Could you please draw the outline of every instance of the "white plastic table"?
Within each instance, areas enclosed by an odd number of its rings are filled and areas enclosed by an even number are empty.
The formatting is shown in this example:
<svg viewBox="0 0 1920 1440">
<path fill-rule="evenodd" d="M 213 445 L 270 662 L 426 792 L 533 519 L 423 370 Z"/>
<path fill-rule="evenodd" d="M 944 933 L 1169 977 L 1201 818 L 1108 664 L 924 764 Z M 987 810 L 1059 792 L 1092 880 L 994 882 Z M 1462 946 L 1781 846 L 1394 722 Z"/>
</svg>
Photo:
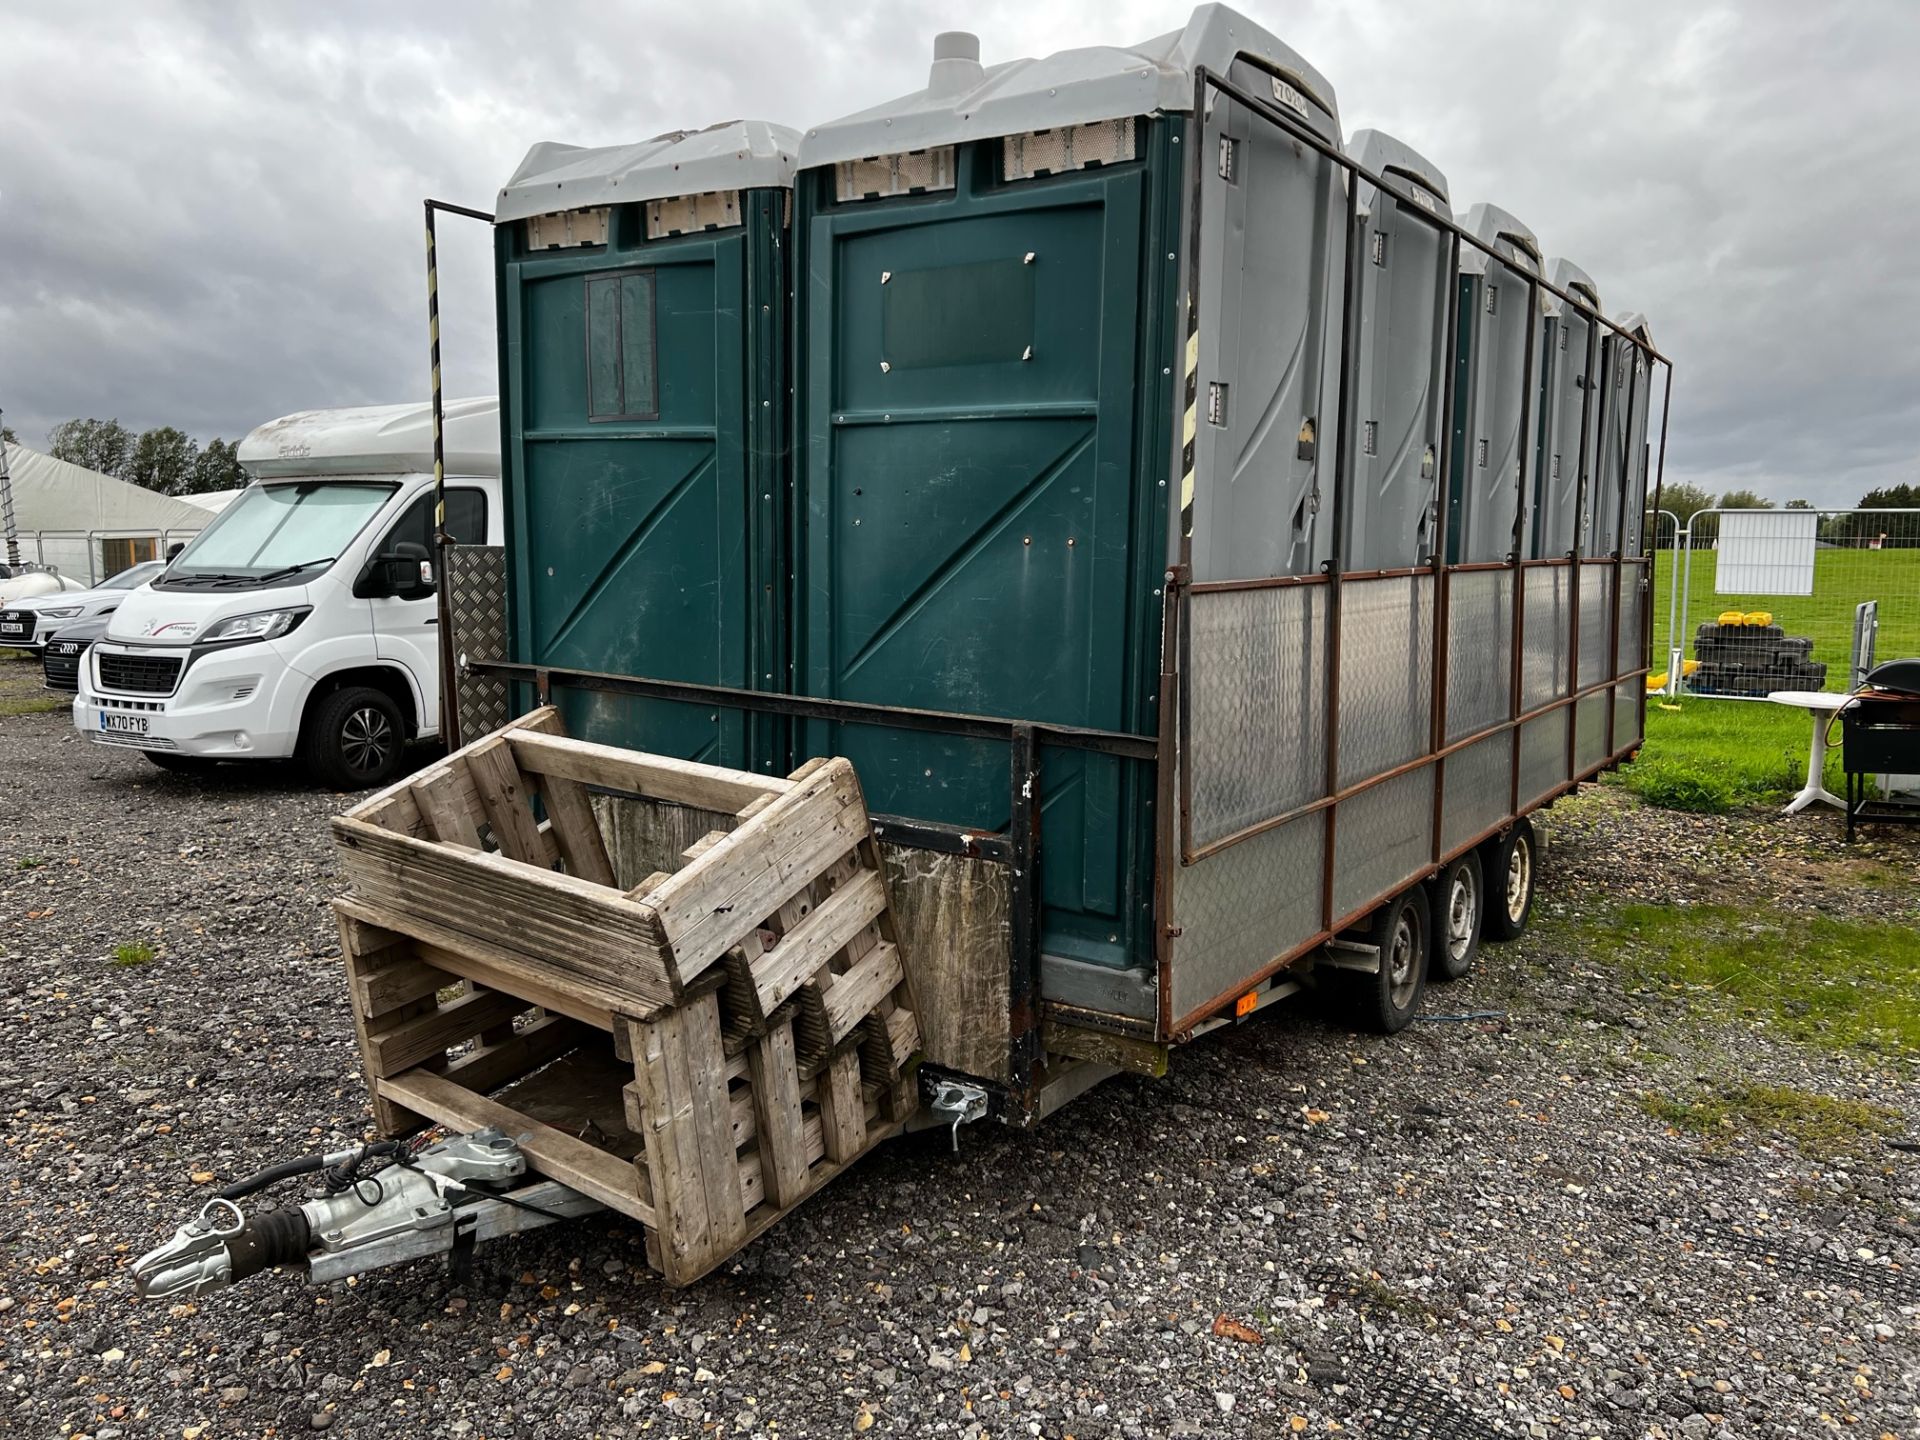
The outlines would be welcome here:
<svg viewBox="0 0 1920 1440">
<path fill-rule="evenodd" d="M 1827 790 L 1822 783 L 1828 732 L 1838 711 L 1850 703 L 1853 697 L 1847 694 L 1824 692 L 1781 691 L 1771 693 L 1766 697 L 1770 702 L 1809 711 L 1812 719 L 1812 735 L 1805 787 L 1785 807 L 1783 813 L 1795 813 L 1816 802 L 1822 802 L 1842 810 L 1846 808 L 1844 801 Z"/>
</svg>

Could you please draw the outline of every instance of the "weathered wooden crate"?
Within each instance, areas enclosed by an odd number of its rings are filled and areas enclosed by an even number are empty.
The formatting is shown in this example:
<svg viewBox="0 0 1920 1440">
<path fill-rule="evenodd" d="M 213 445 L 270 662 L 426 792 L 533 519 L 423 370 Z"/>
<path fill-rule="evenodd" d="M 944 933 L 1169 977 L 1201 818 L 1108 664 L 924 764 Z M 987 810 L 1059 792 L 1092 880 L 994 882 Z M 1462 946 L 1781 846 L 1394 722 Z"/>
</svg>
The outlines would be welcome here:
<svg viewBox="0 0 1920 1440">
<path fill-rule="evenodd" d="M 845 759 L 814 761 L 784 780 L 569 740 L 551 708 L 536 711 L 335 818 L 334 831 L 351 894 L 335 903 L 360 1044 L 379 1128 L 392 1135 L 432 1122 L 465 1129 L 493 1123 L 517 1139 L 538 1168 L 648 1225 L 650 1254 L 670 1283 L 688 1283 L 719 1263 L 903 1124 L 913 1110 L 921 1031 L 857 777 Z M 736 815 L 735 829 L 709 833 L 685 852 L 679 867 L 620 888 L 589 798 L 590 787 L 665 805 Z"/>
</svg>

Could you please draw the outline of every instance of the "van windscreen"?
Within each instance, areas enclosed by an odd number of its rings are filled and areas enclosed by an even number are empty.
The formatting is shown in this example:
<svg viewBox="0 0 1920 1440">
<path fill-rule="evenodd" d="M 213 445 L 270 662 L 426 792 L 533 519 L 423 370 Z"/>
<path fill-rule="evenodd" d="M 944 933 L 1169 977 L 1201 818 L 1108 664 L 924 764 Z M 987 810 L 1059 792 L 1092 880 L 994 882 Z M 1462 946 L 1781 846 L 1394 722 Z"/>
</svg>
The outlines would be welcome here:
<svg viewBox="0 0 1920 1440">
<path fill-rule="evenodd" d="M 396 487 L 381 483 L 307 482 L 256 486 L 247 490 L 182 551 L 164 577 L 169 584 L 262 576 L 321 557 L 335 557 L 386 503 Z"/>
</svg>

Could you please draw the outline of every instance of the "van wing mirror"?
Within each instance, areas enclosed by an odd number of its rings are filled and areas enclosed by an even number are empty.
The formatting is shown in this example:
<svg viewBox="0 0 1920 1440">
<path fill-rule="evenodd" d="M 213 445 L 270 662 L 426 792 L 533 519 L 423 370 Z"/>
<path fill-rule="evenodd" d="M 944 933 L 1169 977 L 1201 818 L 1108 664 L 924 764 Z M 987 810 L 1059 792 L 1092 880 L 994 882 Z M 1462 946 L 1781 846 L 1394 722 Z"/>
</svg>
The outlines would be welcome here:
<svg viewBox="0 0 1920 1440">
<path fill-rule="evenodd" d="M 434 563 L 419 553 L 410 556 L 406 551 L 419 551 L 419 545 L 402 545 L 369 563 L 365 584 L 355 587 L 355 592 L 370 598 L 420 599 L 434 593 Z"/>
<path fill-rule="evenodd" d="M 435 584 L 434 566 L 431 560 L 402 552 L 383 554 L 375 563 L 374 574 L 380 594 L 405 599 L 420 598 L 433 591 Z"/>
</svg>

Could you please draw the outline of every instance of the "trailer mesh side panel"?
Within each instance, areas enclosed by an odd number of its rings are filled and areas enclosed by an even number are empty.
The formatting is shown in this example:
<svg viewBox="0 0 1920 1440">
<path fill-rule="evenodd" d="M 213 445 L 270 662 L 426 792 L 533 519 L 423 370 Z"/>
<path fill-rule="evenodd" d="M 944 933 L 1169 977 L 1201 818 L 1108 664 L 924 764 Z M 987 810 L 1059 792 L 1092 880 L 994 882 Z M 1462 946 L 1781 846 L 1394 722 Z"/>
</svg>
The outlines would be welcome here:
<svg viewBox="0 0 1920 1440">
<path fill-rule="evenodd" d="M 497 677 L 472 671 L 469 663 L 506 658 L 508 651 L 506 628 L 506 553 L 503 546 L 449 546 L 446 563 L 456 672 L 455 704 L 460 735 L 464 738 L 484 735 L 507 723 L 509 716 L 507 683 Z"/>
<path fill-rule="evenodd" d="M 1191 823 L 1193 844 L 1200 847 L 1293 809 L 1325 793 L 1326 747 L 1327 608 L 1325 587 L 1317 585 L 1223 592 L 1199 592 L 1191 597 L 1190 725 Z"/>
<path fill-rule="evenodd" d="M 1579 631 L 1579 668 L 1578 685 L 1583 688 L 1610 678 L 1610 643 L 1614 618 L 1612 590 L 1613 568 L 1611 562 L 1594 562 L 1580 566 Z"/>
<path fill-rule="evenodd" d="M 1341 618 L 1339 783 L 1343 788 L 1398 766 L 1427 753 L 1430 743 L 1432 668 L 1433 576 L 1428 574 L 1348 581 L 1341 589 Z"/>
<path fill-rule="evenodd" d="M 1501 823 L 1506 818 L 1511 775 L 1512 734 L 1503 732 L 1477 742 L 1446 758 L 1444 773 L 1442 850 L 1450 852 Z"/>
<path fill-rule="evenodd" d="M 1519 803 L 1523 807 L 1533 804 L 1567 778 L 1567 734 L 1568 708 L 1560 708 L 1526 722 L 1520 729 Z"/>
<path fill-rule="evenodd" d="M 1433 767 L 1427 766 L 1381 783 L 1342 802 L 1337 809 L 1333 907 L 1336 919 L 1394 889 L 1426 868 L 1430 861 Z"/>
<path fill-rule="evenodd" d="M 1599 691 L 1576 702 L 1575 754 L 1576 768 L 1582 772 L 1600 764 L 1606 757 L 1607 708 L 1612 703 L 1610 691 Z"/>
<path fill-rule="evenodd" d="M 1262 833 L 1191 865 L 1174 866 L 1174 904 L 1182 932 L 1175 942 L 1177 962 L 1171 969 L 1172 1013 L 1184 1015 L 1277 959 L 1276 947 L 1311 937 L 1321 929 L 1321 897 L 1318 877 L 1322 874 L 1326 828 L 1324 815 L 1316 811 Z"/>
<path fill-rule="evenodd" d="M 1617 674 L 1626 675 L 1652 663 L 1643 646 L 1643 639 L 1646 567 L 1643 561 L 1627 561 L 1621 572 L 1618 602 L 1619 640 Z"/>
<path fill-rule="evenodd" d="M 1524 597 L 1521 711 L 1529 711 L 1569 693 L 1569 654 L 1570 611 L 1569 571 L 1567 566 L 1544 566 L 1524 570 Z"/>
<path fill-rule="evenodd" d="M 1510 570 L 1456 572 L 1448 576 L 1447 739 L 1450 743 L 1506 719 L 1510 713 L 1513 577 Z"/>
<path fill-rule="evenodd" d="M 1617 686 L 1614 694 L 1615 722 L 1613 745 L 1616 750 L 1638 742 L 1644 738 L 1642 728 L 1644 709 L 1639 691 L 1640 681 L 1630 681 Z"/>
</svg>

